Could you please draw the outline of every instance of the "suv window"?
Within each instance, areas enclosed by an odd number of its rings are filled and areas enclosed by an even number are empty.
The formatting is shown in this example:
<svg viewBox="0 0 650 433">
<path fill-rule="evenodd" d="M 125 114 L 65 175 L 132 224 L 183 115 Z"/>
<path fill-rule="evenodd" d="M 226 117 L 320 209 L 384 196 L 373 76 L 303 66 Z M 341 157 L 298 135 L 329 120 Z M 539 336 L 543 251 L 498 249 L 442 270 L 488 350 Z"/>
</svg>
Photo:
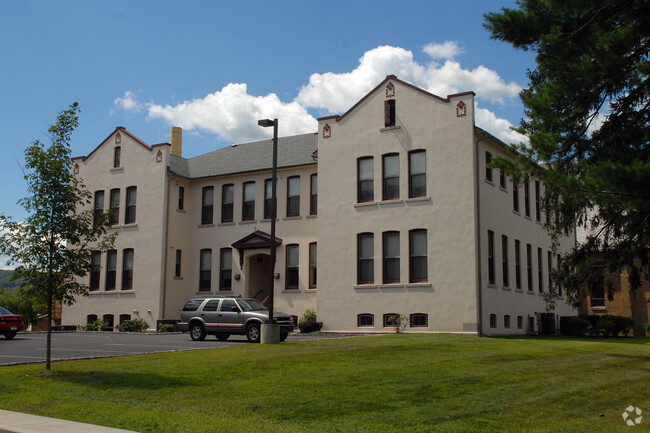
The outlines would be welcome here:
<svg viewBox="0 0 650 433">
<path fill-rule="evenodd" d="M 220 300 L 209 300 L 204 306 L 202 311 L 217 311 Z"/>
<path fill-rule="evenodd" d="M 220 311 L 225 312 L 232 312 L 234 307 L 238 306 L 237 305 L 234 300 L 223 300 L 220 309 Z"/>
<path fill-rule="evenodd" d="M 255 299 L 248 299 L 244 300 L 239 298 L 238 302 L 240 306 L 243 311 L 262 311 L 267 310 L 267 307 L 266 307 Z"/>
<path fill-rule="evenodd" d="M 200 305 L 201 305 L 204 300 L 205 299 L 190 299 L 184 306 L 182 310 L 183 311 L 196 311 Z"/>
</svg>

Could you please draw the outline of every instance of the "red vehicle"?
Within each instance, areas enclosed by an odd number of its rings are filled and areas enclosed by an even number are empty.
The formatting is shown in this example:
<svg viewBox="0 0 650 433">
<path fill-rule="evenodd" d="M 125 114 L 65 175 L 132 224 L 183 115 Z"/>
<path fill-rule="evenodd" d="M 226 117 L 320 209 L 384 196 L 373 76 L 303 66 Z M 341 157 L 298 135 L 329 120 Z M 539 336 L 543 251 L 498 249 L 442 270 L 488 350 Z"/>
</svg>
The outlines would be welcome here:
<svg viewBox="0 0 650 433">
<path fill-rule="evenodd" d="M 6 339 L 13 339 L 18 331 L 22 331 L 24 327 L 22 320 L 22 316 L 14 314 L 2 307 L 0 307 L 0 333 L 4 335 Z"/>
</svg>

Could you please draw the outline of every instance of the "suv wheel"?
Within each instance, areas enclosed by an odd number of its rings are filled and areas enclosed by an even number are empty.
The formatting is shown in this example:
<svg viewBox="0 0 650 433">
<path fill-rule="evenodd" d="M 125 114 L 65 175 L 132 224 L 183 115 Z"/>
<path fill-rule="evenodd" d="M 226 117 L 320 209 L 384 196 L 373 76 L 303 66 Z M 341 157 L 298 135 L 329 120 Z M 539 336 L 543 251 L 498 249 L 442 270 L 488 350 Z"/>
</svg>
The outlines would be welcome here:
<svg viewBox="0 0 650 433">
<path fill-rule="evenodd" d="M 202 341 L 206 338 L 206 333 L 203 327 L 200 323 L 193 323 L 190 327 L 190 335 L 193 341 Z"/>
<path fill-rule="evenodd" d="M 248 326 L 246 330 L 246 335 L 249 342 L 255 343 L 259 343 L 260 339 L 260 325 L 257 323 L 253 323 Z"/>
<path fill-rule="evenodd" d="M 280 335 L 280 342 L 284 342 L 287 338 L 288 337 L 288 333 L 286 332 L 281 332 Z"/>
<path fill-rule="evenodd" d="M 218 341 L 226 341 L 230 336 L 230 334 L 224 333 L 226 334 L 221 333 L 223 334 L 217 334 L 215 335 Z"/>
<path fill-rule="evenodd" d="M 4 333 L 5 338 L 9 340 L 13 339 L 16 336 L 17 332 L 15 331 L 8 331 Z"/>
</svg>

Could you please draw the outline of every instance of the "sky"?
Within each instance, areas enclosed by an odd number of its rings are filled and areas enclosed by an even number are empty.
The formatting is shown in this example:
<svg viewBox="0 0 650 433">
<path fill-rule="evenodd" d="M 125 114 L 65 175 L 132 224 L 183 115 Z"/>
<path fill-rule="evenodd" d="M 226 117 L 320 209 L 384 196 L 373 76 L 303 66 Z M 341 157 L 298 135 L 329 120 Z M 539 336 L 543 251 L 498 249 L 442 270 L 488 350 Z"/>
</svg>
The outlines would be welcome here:
<svg viewBox="0 0 650 433">
<path fill-rule="evenodd" d="M 80 124 L 72 136 L 72 156 L 86 156 L 120 125 L 150 145 L 168 141 L 171 126 L 183 127 L 183 156 L 191 157 L 229 145 L 267 137 L 272 129 L 256 126 L 259 118 L 279 118 L 279 136 L 317 131 L 317 117 L 343 113 L 390 74 L 441 97 L 465 91 L 476 92 L 476 125 L 509 143 L 522 140 L 509 127 L 517 125 L 524 112 L 518 94 L 527 84 L 526 70 L 535 68 L 534 55 L 492 38 L 483 26 L 485 12 L 499 12 L 502 7 L 517 8 L 514 0 L 468 0 L 461 2 L 430 0 L 356 0 L 304 1 L 140 0 L 84 1 L 0 0 L 0 95 L 4 103 L 0 105 L 0 182 L 0 213 L 20 222 L 27 214 L 16 202 L 27 194 L 23 173 L 25 148 L 36 140 L 49 144 L 48 127 L 55 122 L 57 114 L 76 101 L 81 105 Z"/>
</svg>

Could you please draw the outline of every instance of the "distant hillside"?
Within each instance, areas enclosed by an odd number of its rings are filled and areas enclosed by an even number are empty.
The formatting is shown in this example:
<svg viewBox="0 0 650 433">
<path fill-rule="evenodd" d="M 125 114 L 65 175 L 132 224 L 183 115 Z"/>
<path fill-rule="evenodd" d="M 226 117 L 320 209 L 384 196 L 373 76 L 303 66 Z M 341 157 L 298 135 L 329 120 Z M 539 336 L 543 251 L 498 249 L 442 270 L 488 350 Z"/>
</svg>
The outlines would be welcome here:
<svg viewBox="0 0 650 433">
<path fill-rule="evenodd" d="M 14 271 L 12 270 L 0 270 L 0 287 L 11 290 L 20 286 L 22 281 L 11 281 Z"/>
</svg>

